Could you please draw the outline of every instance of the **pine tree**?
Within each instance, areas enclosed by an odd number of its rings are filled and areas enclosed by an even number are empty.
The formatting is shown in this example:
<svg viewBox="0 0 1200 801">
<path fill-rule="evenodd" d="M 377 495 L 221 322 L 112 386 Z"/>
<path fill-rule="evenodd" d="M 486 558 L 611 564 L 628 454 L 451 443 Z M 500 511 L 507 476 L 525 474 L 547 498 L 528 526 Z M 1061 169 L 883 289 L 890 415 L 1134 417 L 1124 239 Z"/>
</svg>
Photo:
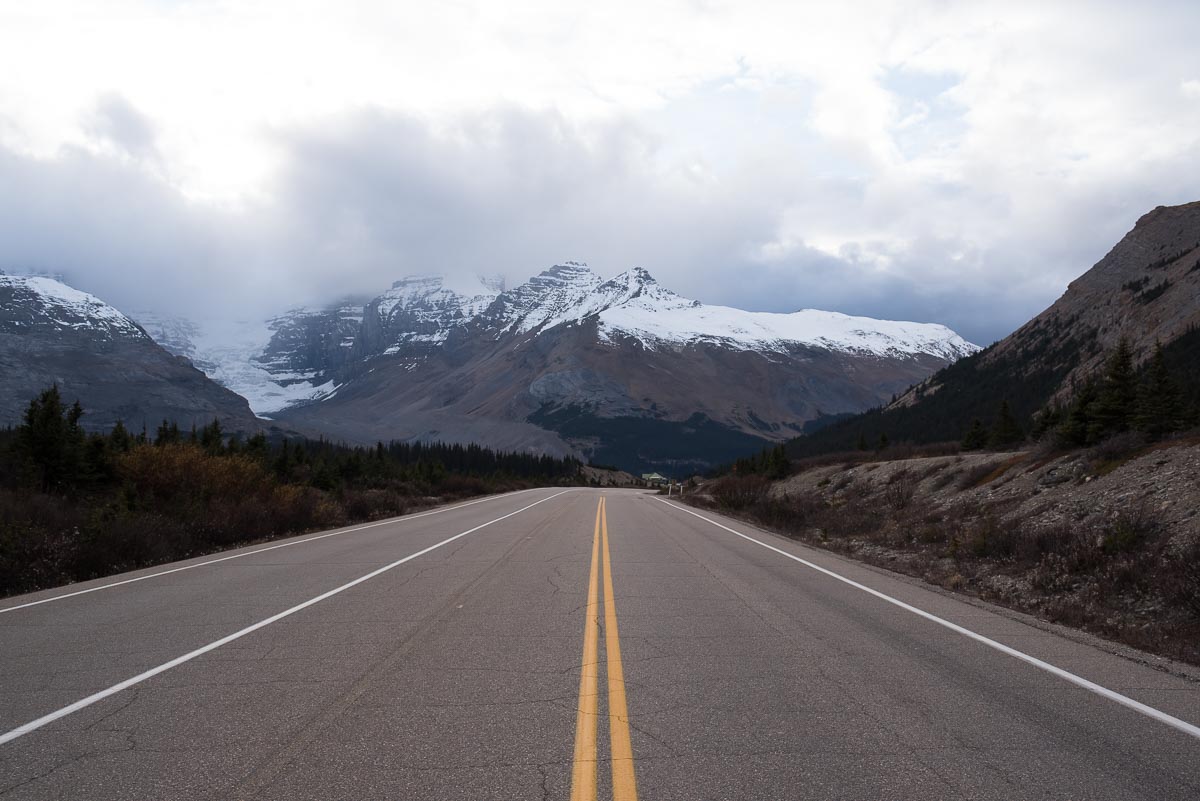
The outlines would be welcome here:
<svg viewBox="0 0 1200 801">
<path fill-rule="evenodd" d="M 286 482 L 290 479 L 293 466 L 292 456 L 292 452 L 289 444 L 289 440 L 285 438 L 282 442 L 280 450 L 274 461 L 273 468 L 278 478 Z"/>
<path fill-rule="evenodd" d="M 1049 433 L 1055 431 L 1064 420 L 1064 411 L 1060 404 L 1055 403 L 1047 406 L 1035 415 L 1030 436 L 1033 441 L 1040 441 Z"/>
<path fill-rule="evenodd" d="M 124 452 L 129 450 L 133 445 L 134 439 L 126 428 L 121 420 L 118 420 L 114 426 L 108 437 L 112 450 L 119 452 Z"/>
<path fill-rule="evenodd" d="M 1089 432 L 1092 427 L 1092 409 L 1096 402 L 1098 391 L 1094 382 L 1088 382 L 1078 391 L 1067 412 L 1065 418 L 1056 431 L 1056 441 L 1059 446 L 1069 448 L 1082 447 L 1089 443 Z"/>
<path fill-rule="evenodd" d="M 860 431 L 857 443 L 857 450 L 862 451 L 867 451 L 869 447 L 867 440 L 864 433 Z"/>
<path fill-rule="evenodd" d="M 57 385 L 53 385 L 31 401 L 16 432 L 17 450 L 22 459 L 24 473 L 28 482 L 45 491 L 54 491 L 75 485 L 81 477 L 85 438 L 79 423 L 84 411 L 78 401 L 65 412 Z"/>
<path fill-rule="evenodd" d="M 203 427 L 200 432 L 199 441 L 201 446 L 210 454 L 221 454 L 223 447 L 223 432 L 219 420 L 214 419 L 211 423 Z"/>
<path fill-rule="evenodd" d="M 1134 428 L 1148 435 L 1153 440 L 1159 439 L 1166 434 L 1179 429 L 1182 425 L 1183 412 L 1179 391 L 1172 378 L 1166 365 L 1161 344 L 1156 344 L 1155 354 L 1147 368 L 1139 388 L 1136 409 L 1133 419 Z"/>
<path fill-rule="evenodd" d="M 975 418 L 963 439 L 961 445 L 962 449 L 968 451 L 974 451 L 983 449 L 987 444 L 988 438 L 988 434 L 980 419 Z"/>
<path fill-rule="evenodd" d="M 269 444 L 266 435 L 260 431 L 251 436 L 246 442 L 245 449 L 245 453 L 250 456 L 265 460 L 269 453 Z"/>
<path fill-rule="evenodd" d="M 1015 444 L 1024 439 L 1024 432 L 1012 414 L 1007 400 L 1003 400 L 1001 404 L 994 424 L 988 438 L 988 443 L 993 447 L 1001 448 Z"/>
<path fill-rule="evenodd" d="M 1099 394 L 1091 410 L 1087 438 L 1089 442 L 1096 442 L 1107 436 L 1129 430 L 1137 402 L 1137 382 L 1133 364 L 1133 355 L 1127 340 L 1121 339 L 1117 347 L 1108 358 Z"/>
<path fill-rule="evenodd" d="M 766 473 L 768 478 L 778 480 L 786 477 L 789 473 L 790 463 L 786 455 L 784 446 L 780 445 L 772 449 L 768 458 Z"/>
<path fill-rule="evenodd" d="M 877 447 L 877 451 L 882 451 L 887 449 L 889 445 L 889 440 L 886 433 L 881 433 L 878 442 Z"/>
<path fill-rule="evenodd" d="M 176 422 L 168 422 L 165 418 L 157 429 L 154 444 L 160 446 L 179 443 L 182 439 L 182 434 Z"/>
</svg>

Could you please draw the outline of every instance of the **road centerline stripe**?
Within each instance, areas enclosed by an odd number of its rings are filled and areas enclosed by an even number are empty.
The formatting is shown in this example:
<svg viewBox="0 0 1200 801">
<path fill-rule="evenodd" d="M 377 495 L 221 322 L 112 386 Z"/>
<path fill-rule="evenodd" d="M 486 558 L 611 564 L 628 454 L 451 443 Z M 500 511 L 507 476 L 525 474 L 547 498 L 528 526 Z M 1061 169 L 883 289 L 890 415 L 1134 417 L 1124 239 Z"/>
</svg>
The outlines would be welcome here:
<svg viewBox="0 0 1200 801">
<path fill-rule="evenodd" d="M 602 497 L 600 506 L 603 553 L 605 625 L 608 690 L 608 704 L 610 723 L 610 744 L 612 760 L 612 779 L 613 801 L 637 801 L 637 792 L 625 686 L 619 639 L 606 512 L 606 500 Z"/>
<path fill-rule="evenodd" d="M 598 578 L 600 554 L 602 502 L 597 507 L 589 576 L 581 673 L 572 774 L 571 801 L 597 801 L 597 746 L 599 689 L 598 684 L 599 660 L 599 601 Z"/>
<path fill-rule="evenodd" d="M 1200 739 L 1200 727 L 1183 720 L 1044 661 L 902 601 L 779 548 L 733 529 L 707 517 L 658 497 L 658 500 L 679 511 L 689 514 L 748 541 L 793 560 L 816 571 L 869 594 L 891 604 L 1049 673 L 1080 687 L 1175 729 L 1196 739 Z"/>
<path fill-rule="evenodd" d="M 69 705 L 0 735 L 0 746 L 60 719 L 236 640 L 378 576 L 414 559 L 424 555 L 475 532 L 565 494 L 571 490 L 563 490 L 512 512 L 469 529 L 381 567 L 353 580 L 208 644 L 86 697 Z"/>
<path fill-rule="evenodd" d="M 479 499 L 452 506 L 410 515 L 397 517 L 349 528 L 342 529 L 301 539 L 196 563 L 54 596 L 8 607 L 0 608 L 0 615 L 22 609 L 28 608 L 163 576 L 297 545 L 389 524 L 397 524 L 466 507 L 485 502 L 528 492 L 534 490 L 517 490 L 519 491 Z"/>
</svg>

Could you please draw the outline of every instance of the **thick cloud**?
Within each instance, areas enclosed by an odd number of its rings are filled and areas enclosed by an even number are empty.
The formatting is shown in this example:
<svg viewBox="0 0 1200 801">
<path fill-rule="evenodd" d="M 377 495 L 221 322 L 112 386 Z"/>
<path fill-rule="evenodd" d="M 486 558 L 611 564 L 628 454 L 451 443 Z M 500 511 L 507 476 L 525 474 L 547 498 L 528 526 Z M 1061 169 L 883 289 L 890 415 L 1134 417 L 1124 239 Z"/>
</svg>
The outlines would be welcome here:
<svg viewBox="0 0 1200 801">
<path fill-rule="evenodd" d="M 248 16 L 226 5 L 168 11 L 129 0 L 138 24 L 121 27 L 85 18 L 54 28 L 79 62 L 64 66 L 22 46 L 44 22 L 34 12 L 8 21 L 0 68 L 20 66 L 28 80 L 19 86 L 0 79 L 0 268 L 57 271 L 125 308 L 155 308 L 205 317 L 270 313 L 286 306 L 379 291 L 407 272 L 502 273 L 515 282 L 559 260 L 586 260 L 603 274 L 643 265 L 671 289 L 704 301 L 778 312 L 811 306 L 874 316 L 944 322 L 979 343 L 1001 337 L 1049 303 L 1153 206 L 1196 200 L 1200 159 L 1200 80 L 1190 34 L 1200 13 L 1183 3 L 1147 15 L 1121 3 L 890 6 L 818 11 L 801 5 L 627 8 L 618 13 L 531 7 L 498 17 L 463 7 L 391 15 L 363 2 L 358 14 L 293 15 L 287 3 Z M 260 44 L 288 24 L 270 65 L 262 65 Z"/>
</svg>

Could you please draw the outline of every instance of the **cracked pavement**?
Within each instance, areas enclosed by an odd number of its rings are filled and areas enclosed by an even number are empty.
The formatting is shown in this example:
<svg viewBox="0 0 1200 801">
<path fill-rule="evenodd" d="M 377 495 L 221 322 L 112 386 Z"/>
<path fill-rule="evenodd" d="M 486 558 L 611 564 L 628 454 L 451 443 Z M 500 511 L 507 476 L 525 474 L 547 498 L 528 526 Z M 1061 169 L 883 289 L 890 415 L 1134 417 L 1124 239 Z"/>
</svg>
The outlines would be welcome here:
<svg viewBox="0 0 1200 801">
<path fill-rule="evenodd" d="M 1192 799 L 1200 796 L 1200 742 L 682 513 L 643 492 L 608 490 L 608 513 L 614 581 L 639 791 L 643 799 Z M 588 572 L 598 490 L 576 490 L 501 521 L 1 746 L 0 799 L 566 799 L 569 791 Z M 456 534 L 556 493 L 546 489 L 475 505 L 0 614 L 0 727 L 11 729 Z M 1200 674 L 1172 663 L 1140 657 L 979 604 L 733 523 L 783 549 L 1193 723 L 1200 722 Z M 54 593 L 0 601 L 2 608 Z"/>
</svg>

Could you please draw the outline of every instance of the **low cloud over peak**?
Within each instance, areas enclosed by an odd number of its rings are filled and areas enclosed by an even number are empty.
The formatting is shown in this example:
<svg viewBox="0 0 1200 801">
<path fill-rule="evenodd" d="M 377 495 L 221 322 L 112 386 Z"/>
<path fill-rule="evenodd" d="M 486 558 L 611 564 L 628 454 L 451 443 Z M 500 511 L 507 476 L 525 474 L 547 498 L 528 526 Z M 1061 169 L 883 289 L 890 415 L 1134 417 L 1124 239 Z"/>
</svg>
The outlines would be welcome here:
<svg viewBox="0 0 1200 801">
<path fill-rule="evenodd" d="M 393 16 L 367 2 L 354 17 L 326 8 L 320 26 L 297 22 L 269 68 L 251 60 L 249 42 L 270 34 L 271 6 L 256 16 L 213 5 L 182 11 L 141 7 L 138 37 L 103 21 L 60 23 L 59 36 L 78 45 L 78 65 L 54 64 L 22 43 L 47 20 L 31 9 L 0 22 L 0 68 L 21 62 L 29 84 L 0 86 L 0 269 L 51 269 L 121 306 L 184 312 L 251 314 L 382 289 L 409 273 L 505 274 L 512 284 L 566 257 L 586 260 L 604 277 L 643 264 L 665 285 L 702 301 L 777 312 L 809 307 L 887 318 L 942 322 L 983 344 L 1002 336 L 1052 301 L 1151 207 L 1196 199 L 1192 176 L 1200 173 L 1200 110 L 1189 30 L 1199 13 L 1185 6 L 1139 16 L 1120 5 L 1024 5 L 856 9 L 824 14 L 797 8 L 627 10 L 579 25 L 554 8 L 517 8 L 503 19 L 446 11 Z M 197 49 L 223 54 L 205 73 L 191 59 Z M 120 56 L 84 68 L 98 42 Z"/>
</svg>

